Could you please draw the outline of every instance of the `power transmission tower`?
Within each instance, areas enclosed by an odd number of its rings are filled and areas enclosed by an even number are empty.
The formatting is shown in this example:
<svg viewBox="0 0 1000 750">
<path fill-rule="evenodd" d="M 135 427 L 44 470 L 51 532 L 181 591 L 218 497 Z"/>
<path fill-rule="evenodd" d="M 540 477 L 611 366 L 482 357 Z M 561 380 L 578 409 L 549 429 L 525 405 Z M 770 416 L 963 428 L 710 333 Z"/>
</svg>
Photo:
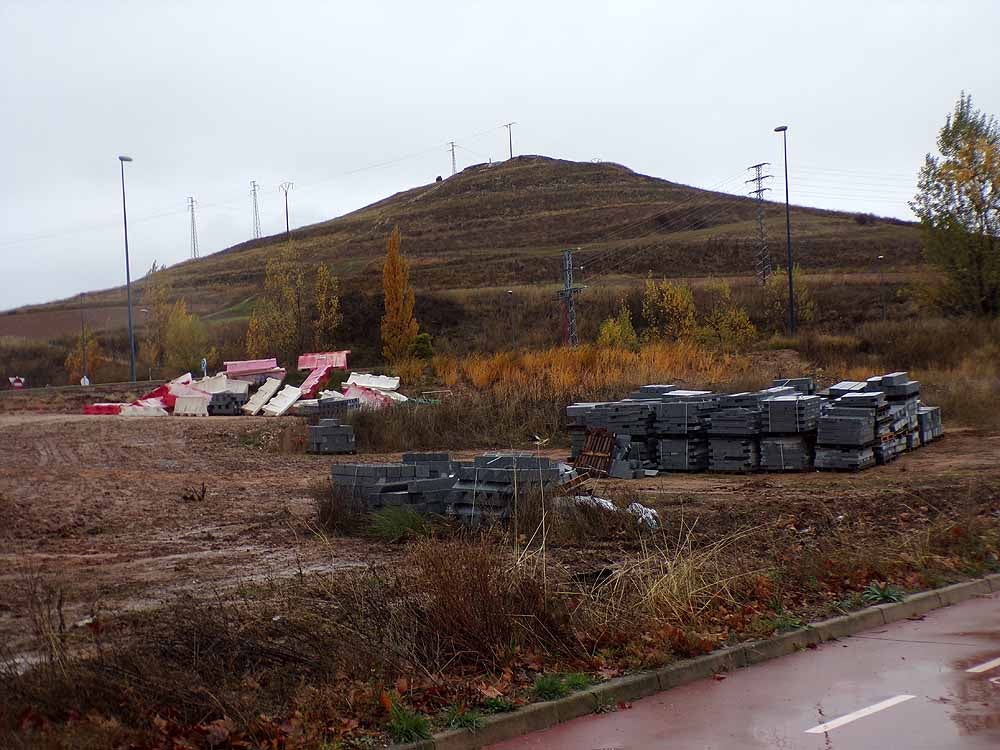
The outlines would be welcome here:
<svg viewBox="0 0 1000 750">
<path fill-rule="evenodd" d="M 557 293 L 557 297 L 563 301 L 564 326 L 564 345 L 575 346 L 578 342 L 575 307 L 575 296 L 581 292 L 584 287 L 573 285 L 573 249 L 568 249 L 563 251 L 563 274 L 564 288 Z"/>
<path fill-rule="evenodd" d="M 450 146 L 451 153 L 452 167 L 452 175 L 455 175 L 457 171 L 456 164 L 455 149 L 456 145 L 454 141 L 449 142 Z"/>
<path fill-rule="evenodd" d="M 259 215 L 258 200 L 257 196 L 258 192 L 258 185 L 255 180 L 251 180 L 250 185 L 251 189 L 253 213 L 253 236 L 255 239 L 261 237 L 260 219 Z"/>
<path fill-rule="evenodd" d="M 770 188 L 764 186 L 764 180 L 771 179 L 771 175 L 762 173 L 764 168 L 769 164 L 765 162 L 753 165 L 747 168 L 753 171 L 753 177 L 744 182 L 755 185 L 754 189 L 749 191 L 750 195 L 755 196 L 757 203 L 758 244 L 754 267 L 757 276 L 761 284 L 765 284 L 772 273 L 771 261 L 766 237 L 764 221 L 765 207 L 764 195 Z"/>
<path fill-rule="evenodd" d="M 287 181 L 280 184 L 279 188 L 284 194 L 285 215 L 286 223 L 286 238 L 290 238 L 289 214 L 288 205 L 288 191 L 293 187 L 293 183 Z"/>
<path fill-rule="evenodd" d="M 517 122 L 509 122 L 511 123 L 504 124 L 503 127 L 507 128 L 508 132 L 509 140 L 509 156 L 512 160 L 513 156 L 512 139 L 512 126 Z"/>
<path fill-rule="evenodd" d="M 190 212 L 191 252 L 191 258 L 195 259 L 199 258 L 198 244 L 196 223 L 195 210 L 196 202 L 194 198 L 189 196 L 188 199 L 188 205 Z"/>
</svg>

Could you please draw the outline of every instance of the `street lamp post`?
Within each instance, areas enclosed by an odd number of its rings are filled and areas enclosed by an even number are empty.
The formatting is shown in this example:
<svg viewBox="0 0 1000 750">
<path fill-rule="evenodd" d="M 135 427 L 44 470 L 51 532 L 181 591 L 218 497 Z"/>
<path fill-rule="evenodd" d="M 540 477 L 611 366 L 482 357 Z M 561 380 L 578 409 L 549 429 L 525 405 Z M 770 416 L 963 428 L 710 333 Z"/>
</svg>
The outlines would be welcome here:
<svg viewBox="0 0 1000 750">
<path fill-rule="evenodd" d="M 793 266 L 793 256 L 791 238 L 788 170 L 787 147 L 787 125 L 780 125 L 773 130 L 782 133 L 784 153 L 784 165 L 786 208 L 786 232 L 787 266 L 789 298 L 789 327 L 790 335 L 794 335 L 796 331 L 796 313 L 794 293 Z"/>
<path fill-rule="evenodd" d="M 132 311 L 132 304 L 130 286 L 130 275 L 128 241 L 124 163 L 133 161 L 131 157 L 120 154 L 118 158 L 121 166 L 121 175 L 125 258 L 127 301 L 128 329 L 130 362 L 130 374 L 131 382 L 136 382 L 136 363 Z"/>
</svg>

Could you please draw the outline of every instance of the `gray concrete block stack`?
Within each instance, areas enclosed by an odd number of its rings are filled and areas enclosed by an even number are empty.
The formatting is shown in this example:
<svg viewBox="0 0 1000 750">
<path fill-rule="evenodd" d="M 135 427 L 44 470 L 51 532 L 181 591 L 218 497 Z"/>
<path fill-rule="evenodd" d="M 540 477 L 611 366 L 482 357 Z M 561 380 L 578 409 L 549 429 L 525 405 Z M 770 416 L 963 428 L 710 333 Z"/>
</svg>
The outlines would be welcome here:
<svg viewBox="0 0 1000 750">
<path fill-rule="evenodd" d="M 675 390 L 664 395 L 654 409 L 652 429 L 657 440 L 658 456 L 658 468 L 663 471 L 695 472 L 707 469 L 709 464 L 708 432 L 712 414 L 717 409 L 718 399 L 709 391 L 679 391 Z"/>
<path fill-rule="evenodd" d="M 350 454 L 356 452 L 356 442 L 353 427 L 349 425 L 342 425 L 338 419 L 321 419 L 318 425 L 308 427 L 308 445 L 307 449 L 308 453 L 329 454 Z"/>
<path fill-rule="evenodd" d="M 471 463 L 463 463 L 458 469 L 448 503 L 447 513 L 467 522 L 477 522 L 483 518 L 505 518 L 512 512 L 514 497 L 551 489 L 563 481 L 566 474 L 559 464 L 548 458 L 524 453 L 488 453 L 478 457 Z"/>
<path fill-rule="evenodd" d="M 821 398 L 807 392 L 813 390 L 811 379 L 796 379 L 798 388 L 794 395 L 784 394 L 763 401 L 761 405 L 762 427 L 763 434 L 760 447 L 761 469 L 765 471 L 805 471 L 813 467 L 814 444 L 821 410 Z"/>
<path fill-rule="evenodd" d="M 247 403 L 249 397 L 247 393 L 239 393 L 227 391 L 212 393 L 211 398 L 207 406 L 207 411 L 210 416 L 238 416 L 242 415 L 242 406 Z"/>
<path fill-rule="evenodd" d="M 574 459 L 585 444 L 588 429 L 603 429 L 616 435 L 611 475 L 620 478 L 643 475 L 642 469 L 657 468 L 662 471 L 698 471 L 710 468 L 717 471 L 802 471 L 810 468 L 856 470 L 887 462 L 942 435 L 940 411 L 919 403 L 919 383 L 909 379 L 904 371 L 858 381 L 843 381 L 817 393 L 812 378 L 778 378 L 769 389 L 731 394 L 675 389 L 667 385 L 646 385 L 631 393 L 629 399 L 615 402 L 573 404 L 567 409 Z"/>
<path fill-rule="evenodd" d="M 447 454 L 432 454 L 427 460 L 423 460 L 420 454 L 408 454 L 410 463 L 399 464 L 334 464 L 331 468 L 331 479 L 334 487 L 364 501 L 365 509 L 371 512 L 394 506 L 407 506 L 420 513 L 429 514 L 438 514 L 446 512 L 456 477 L 438 470 L 453 466 L 447 459 Z M 443 455 L 445 460 L 438 460 Z"/>
</svg>

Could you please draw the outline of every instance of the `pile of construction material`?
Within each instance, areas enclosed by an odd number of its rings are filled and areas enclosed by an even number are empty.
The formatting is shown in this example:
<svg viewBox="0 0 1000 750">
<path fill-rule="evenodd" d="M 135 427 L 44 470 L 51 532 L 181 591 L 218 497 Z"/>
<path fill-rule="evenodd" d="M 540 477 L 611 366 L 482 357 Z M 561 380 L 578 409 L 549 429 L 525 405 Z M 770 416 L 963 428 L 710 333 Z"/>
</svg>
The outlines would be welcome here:
<svg viewBox="0 0 1000 750">
<path fill-rule="evenodd" d="M 286 369 L 279 366 L 275 358 L 224 362 L 225 370 L 213 376 L 195 380 L 189 372 L 158 387 L 131 403 L 101 403 L 88 405 L 83 409 L 86 414 L 145 416 L 234 416 L 245 415 L 281 416 L 289 413 L 310 418 L 314 421 L 321 419 L 343 419 L 350 410 L 361 408 L 379 408 L 409 400 L 397 391 L 401 382 L 398 377 L 352 372 L 340 391 L 325 389 L 334 369 L 346 369 L 349 350 L 330 352 L 308 353 L 298 357 L 298 369 L 308 372 L 300 387 L 284 384 Z"/>
<path fill-rule="evenodd" d="M 485 518 L 506 518 L 512 510 L 515 497 L 556 486 L 576 476 L 571 468 L 542 457 L 517 453 L 490 453 L 479 456 L 470 462 L 452 461 L 448 453 L 406 453 L 401 464 L 334 464 L 331 468 L 331 479 L 334 487 L 360 499 L 367 511 L 376 511 L 389 506 L 407 506 L 418 512 L 449 515 L 471 523 Z"/>
<path fill-rule="evenodd" d="M 352 425 L 341 425 L 339 418 L 320 419 L 318 425 L 310 426 L 308 438 L 308 452 L 323 454 L 344 454 L 356 452 L 356 441 Z"/>
<path fill-rule="evenodd" d="M 573 461 L 577 458 L 590 435 L 605 432 L 615 437 L 607 475 L 620 478 L 638 477 L 658 471 L 677 472 L 709 470 L 723 472 L 834 470 L 859 470 L 890 461 L 942 435 L 940 409 L 919 402 L 920 386 L 901 371 L 858 382 L 845 381 L 818 393 L 811 378 L 776 379 L 769 388 L 758 391 L 727 394 L 678 389 L 671 385 L 644 386 L 621 401 L 571 404 L 567 409 Z"/>
</svg>

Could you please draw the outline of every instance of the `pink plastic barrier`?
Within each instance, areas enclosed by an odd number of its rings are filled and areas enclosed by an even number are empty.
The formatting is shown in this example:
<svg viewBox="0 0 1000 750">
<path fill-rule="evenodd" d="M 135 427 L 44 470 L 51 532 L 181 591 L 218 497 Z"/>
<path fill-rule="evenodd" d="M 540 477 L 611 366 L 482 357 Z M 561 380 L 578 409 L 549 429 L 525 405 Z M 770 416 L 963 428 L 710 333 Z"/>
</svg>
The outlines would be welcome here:
<svg viewBox="0 0 1000 750">
<path fill-rule="evenodd" d="M 308 353 L 300 355 L 297 366 L 299 370 L 314 369 L 324 366 L 328 366 L 336 369 L 347 369 L 347 361 L 351 350 L 341 350 L 341 351 L 317 353 Z"/>
<path fill-rule="evenodd" d="M 379 409 L 394 404 L 391 399 L 378 391 L 361 386 L 351 384 L 345 387 L 343 391 L 344 395 L 348 398 L 357 398 L 362 405 L 371 408 Z"/>
<path fill-rule="evenodd" d="M 333 368 L 328 365 L 323 365 L 311 370 L 311 371 L 300 387 L 302 393 L 301 397 L 305 399 L 315 399 L 318 393 L 329 378 L 330 373 Z"/>
<path fill-rule="evenodd" d="M 96 403 L 84 405 L 84 414 L 93 415 L 119 415 L 124 404 L 118 403 Z"/>
</svg>

